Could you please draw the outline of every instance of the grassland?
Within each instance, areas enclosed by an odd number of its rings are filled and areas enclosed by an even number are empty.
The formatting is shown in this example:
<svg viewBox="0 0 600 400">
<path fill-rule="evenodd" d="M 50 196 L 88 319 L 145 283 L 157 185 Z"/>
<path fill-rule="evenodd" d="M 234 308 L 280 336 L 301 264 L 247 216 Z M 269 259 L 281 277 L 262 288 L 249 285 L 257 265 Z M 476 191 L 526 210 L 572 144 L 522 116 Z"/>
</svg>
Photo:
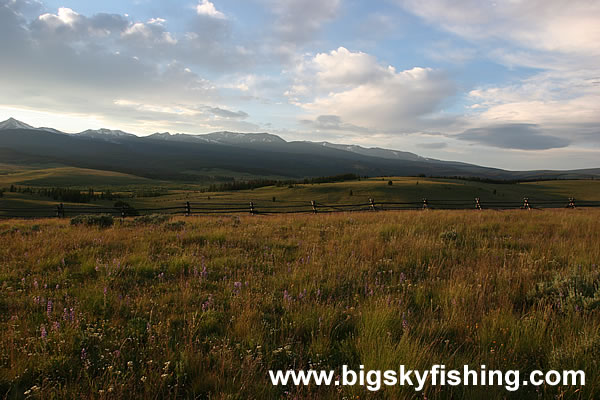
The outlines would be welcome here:
<svg viewBox="0 0 600 400">
<path fill-rule="evenodd" d="M 179 217 L 169 221 L 126 222 L 106 229 L 70 225 L 68 220 L 9 221 L 0 224 L 0 397 L 58 399 L 194 398 L 207 399 L 469 398 L 478 399 L 523 398 L 562 399 L 594 399 L 600 397 L 600 211 L 583 210 L 507 211 L 427 211 L 290 216 Z M 373 394 L 360 387 L 272 387 L 267 378 L 268 369 L 307 368 L 338 369 L 342 364 L 369 369 L 397 369 L 402 364 L 421 370 L 438 363 L 453 367 L 486 365 L 489 369 L 520 369 L 523 374 L 535 369 L 584 369 L 587 377 L 585 387 L 524 387 L 512 394 L 499 387 L 426 387 L 424 394 L 393 386 Z"/>
<path fill-rule="evenodd" d="M 44 179 L 38 171 L 30 172 L 12 173 L 0 178 L 0 187 L 8 187 L 9 182 L 34 184 L 51 188 L 53 184 L 65 183 L 68 187 L 78 187 L 87 190 L 88 186 L 100 191 L 108 189 L 123 196 L 123 200 L 138 209 L 172 207 L 184 207 L 185 201 L 200 204 L 231 203 L 247 203 L 253 201 L 259 210 L 274 206 L 289 204 L 305 204 L 309 210 L 311 201 L 327 204 L 354 204 L 368 202 L 371 197 L 377 202 L 419 202 L 424 198 L 428 198 L 432 207 L 449 200 L 461 200 L 474 203 L 474 198 L 479 197 L 484 207 L 490 202 L 510 202 L 517 206 L 522 203 L 524 197 L 530 198 L 533 205 L 541 201 L 558 201 L 559 206 L 566 205 L 568 197 L 574 197 L 580 201 L 600 201 L 600 180 L 549 181 L 507 184 L 498 184 L 448 179 L 405 177 L 394 177 L 374 178 L 335 183 L 305 184 L 278 187 L 274 186 L 250 190 L 219 192 L 205 192 L 202 185 L 169 183 L 163 186 L 162 182 L 101 171 L 96 174 L 85 175 L 81 170 L 66 171 L 47 171 L 48 175 Z M 6 191 L 0 201 L 0 215 L 9 215 L 3 208 L 42 208 L 48 211 L 37 215 L 51 215 L 58 202 L 47 198 L 25 193 L 10 193 Z M 159 190 L 163 195 L 156 197 L 137 197 L 136 190 Z M 105 201 L 89 202 L 88 207 L 112 207 L 115 201 Z M 28 175 L 32 180 L 21 180 Z M 88 185 L 84 183 L 87 175 Z M 108 181 L 112 185 L 104 186 Z"/>
<path fill-rule="evenodd" d="M 72 167 L 58 166 L 40 168 L 24 167 L 7 164 L 0 164 L 0 187 L 6 187 L 12 185 L 31 187 L 78 187 L 85 190 L 90 187 L 118 188 L 122 189 L 135 187 L 157 185 L 164 185 L 166 182 L 159 181 L 155 181 L 145 178 L 116 172 Z"/>
<path fill-rule="evenodd" d="M 326 204 L 367 202 L 371 198 L 381 202 L 387 201 L 406 202 L 420 201 L 424 198 L 440 202 L 448 200 L 472 200 L 476 197 L 480 197 L 482 202 L 505 201 L 520 203 L 524 197 L 529 197 L 532 201 L 557 200 L 564 201 L 570 197 L 585 200 L 595 201 L 600 200 L 600 181 L 594 180 L 536 182 L 532 183 L 497 184 L 449 179 L 405 177 L 385 177 L 335 183 L 293 185 L 293 187 L 267 187 L 251 190 L 225 192 L 207 193 L 190 190 L 184 191 L 175 191 L 169 195 L 158 198 L 132 199 L 132 203 L 142 207 L 160 204 L 166 206 L 182 204 L 186 201 L 199 202 L 242 202 L 253 201 L 259 204 L 270 203 L 273 197 L 280 202 L 302 201 L 308 203 L 312 200 Z M 392 181 L 391 187 L 388 182 Z"/>
</svg>

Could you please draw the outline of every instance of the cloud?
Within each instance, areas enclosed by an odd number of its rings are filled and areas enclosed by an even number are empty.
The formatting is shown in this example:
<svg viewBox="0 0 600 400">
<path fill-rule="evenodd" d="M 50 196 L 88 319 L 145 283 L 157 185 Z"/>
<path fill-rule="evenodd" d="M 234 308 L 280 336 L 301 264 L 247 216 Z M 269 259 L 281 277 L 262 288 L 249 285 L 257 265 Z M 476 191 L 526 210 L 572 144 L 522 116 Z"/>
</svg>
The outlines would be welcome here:
<svg viewBox="0 0 600 400">
<path fill-rule="evenodd" d="M 487 146 L 509 149 L 526 150 L 544 150 L 567 147 L 571 143 L 569 140 L 545 134 L 538 125 L 530 124 L 502 124 L 500 125 L 469 129 L 455 137 L 461 140 L 473 142 Z"/>
<path fill-rule="evenodd" d="M 281 39 L 286 42 L 297 43 L 303 43 L 311 40 L 318 31 L 328 22 L 334 19 L 337 15 L 342 2 L 341 0 L 263 0 L 277 18 L 275 29 Z"/>
<path fill-rule="evenodd" d="M 85 115 L 98 119 L 106 118 L 127 128 L 133 126 L 136 132 L 147 130 L 154 131 L 160 127 L 177 126 L 192 132 L 229 129 L 255 130 L 257 126 L 246 120 L 250 116 L 243 111 L 229 111 L 223 104 L 228 103 L 214 83 L 203 77 L 195 66 L 220 69 L 235 68 L 236 64 L 228 61 L 237 55 L 237 49 L 232 51 L 229 45 L 197 36 L 176 35 L 168 31 L 166 19 L 154 18 L 144 22 L 132 20 L 128 16 L 111 14 L 83 15 L 72 9 L 62 8 L 53 13 L 38 14 L 30 21 L 13 9 L 0 2 L 0 48 L 11 54 L 0 62 L 0 107 L 34 109 L 60 114 L 65 113 Z"/>
<path fill-rule="evenodd" d="M 84 40 L 95 40 L 112 35 L 119 35 L 127 29 L 129 23 L 125 17 L 115 14 L 110 14 L 102 13 L 89 18 L 80 14 L 69 8 L 61 7 L 56 14 L 49 13 L 45 13 L 39 16 L 32 21 L 29 27 L 35 39 L 44 42 L 68 42 Z"/>
<path fill-rule="evenodd" d="M 441 72 L 427 68 L 417 67 L 399 72 L 392 66 L 386 66 L 378 62 L 373 56 L 360 52 L 352 52 L 342 47 L 328 53 L 321 53 L 306 59 L 296 68 L 294 83 L 287 94 L 291 101 L 314 115 L 331 115 L 336 116 L 346 123 L 372 131 L 400 133 L 412 132 L 436 124 L 436 113 L 443 101 L 455 92 L 454 84 Z"/>
<path fill-rule="evenodd" d="M 448 143 L 444 142 L 433 142 L 431 143 L 418 143 L 417 146 L 421 148 L 428 149 L 436 150 L 437 149 L 443 149 L 448 147 Z"/>
<path fill-rule="evenodd" d="M 43 9 L 44 8 L 42 2 L 39 0 L 0 0 L 0 8 L 4 8 L 11 11 L 13 13 L 22 18 L 30 18 L 39 16 Z"/>
<path fill-rule="evenodd" d="M 262 59 L 269 63 L 282 63 L 288 65 L 295 65 L 301 58 L 302 50 L 315 43 L 325 26 L 337 18 L 342 7 L 342 0 L 257 0 L 266 10 L 270 17 L 270 21 L 261 30 L 261 34 L 255 39 L 261 43 L 259 47 Z"/>
<path fill-rule="evenodd" d="M 501 129 L 487 132 L 510 136 L 512 131 L 523 131 L 527 138 L 539 139 L 541 148 L 556 146 L 560 147 L 567 143 L 583 144 L 597 146 L 600 142 L 597 128 L 600 124 L 600 86 L 593 83 L 600 74 L 598 59 L 600 55 L 600 3 L 592 1 L 540 0 L 519 1 L 513 0 L 497 0 L 493 2 L 484 2 L 473 0 L 435 0 L 424 2 L 413 0 L 396 0 L 407 10 L 421 17 L 430 24 L 468 40 L 470 45 L 479 47 L 477 54 L 486 53 L 491 60 L 511 68 L 525 67 L 535 70 L 527 76 L 508 83 L 498 83 L 491 85 L 481 85 L 470 91 L 467 98 L 471 103 L 466 113 L 466 122 L 473 128 L 484 126 L 511 126 L 516 128 L 508 133 Z M 551 134 L 549 138 L 533 133 L 527 126 L 532 126 Z M 432 55 L 443 53 L 436 48 L 426 50 Z M 499 139 L 497 144 L 502 144 L 504 140 Z M 528 142 L 527 147 L 536 147 Z M 486 136 L 488 144 L 493 142 Z"/>
<path fill-rule="evenodd" d="M 121 34 L 121 36 L 124 42 L 134 46 L 147 48 L 152 51 L 156 51 L 156 46 L 166 45 L 168 46 L 177 44 L 178 41 L 164 28 L 164 20 L 160 19 L 151 19 L 146 23 L 138 22 L 131 25 Z"/>
<path fill-rule="evenodd" d="M 367 133 L 370 131 L 368 129 L 351 124 L 343 122 L 339 116 L 333 115 L 319 115 L 316 119 L 312 120 L 308 119 L 302 120 L 300 122 L 305 125 L 315 130 L 320 131 L 337 131 L 352 132 Z"/>
<path fill-rule="evenodd" d="M 221 118 L 230 119 L 245 119 L 249 117 L 247 113 L 242 111 L 238 111 L 236 112 L 221 108 L 217 107 L 211 107 L 207 109 L 210 112 L 214 115 Z"/>
<path fill-rule="evenodd" d="M 429 1 L 411 0 L 397 0 L 404 8 L 428 21 L 460 36 L 477 41 L 487 39 L 509 40 L 523 47 L 546 51 L 556 51 L 567 53 L 599 54 L 600 30 L 600 3 L 596 1 L 540 0 L 498 0 L 494 1 L 464 0 L 433 0 Z"/>
<path fill-rule="evenodd" d="M 208 16 L 209 17 L 219 19 L 226 19 L 225 14 L 220 11 L 218 11 L 213 3 L 207 0 L 203 0 L 197 5 L 196 10 L 198 15 Z"/>
<path fill-rule="evenodd" d="M 598 129 L 600 125 L 600 85 L 595 84 L 594 71 L 574 70 L 572 71 L 550 71 L 539 73 L 531 77 L 509 85 L 482 87 L 469 91 L 468 98 L 472 101 L 471 110 L 467 117 L 471 126 L 483 126 L 493 124 L 536 124 L 556 136 L 563 137 L 570 141 L 595 145 L 600 144 Z"/>
</svg>

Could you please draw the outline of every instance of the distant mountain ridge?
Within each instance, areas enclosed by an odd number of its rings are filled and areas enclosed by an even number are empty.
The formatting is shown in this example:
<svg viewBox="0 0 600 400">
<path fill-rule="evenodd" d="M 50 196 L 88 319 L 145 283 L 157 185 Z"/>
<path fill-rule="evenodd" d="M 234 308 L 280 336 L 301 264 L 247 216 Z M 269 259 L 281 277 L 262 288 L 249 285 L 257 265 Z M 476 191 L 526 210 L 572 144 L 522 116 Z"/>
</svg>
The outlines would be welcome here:
<svg viewBox="0 0 600 400">
<path fill-rule="evenodd" d="M 169 140 L 195 142 L 217 143 L 226 144 L 259 143 L 286 143 L 286 141 L 279 136 L 267 133 L 240 133 L 224 131 L 222 132 L 218 132 L 194 135 L 177 133 L 178 134 L 172 134 L 168 132 L 161 133 L 157 133 L 144 137 L 146 138 L 162 140 Z"/>
<path fill-rule="evenodd" d="M 35 128 L 25 123 L 20 121 L 13 118 L 10 118 L 5 121 L 0 122 L 0 130 L 17 129 L 27 129 L 32 130 L 45 131 L 55 133 L 59 133 L 64 134 L 64 133 L 55 129 L 51 128 L 42 127 L 38 128 Z"/>
<path fill-rule="evenodd" d="M 126 137 L 135 137 L 136 135 L 124 132 L 120 130 L 101 129 L 93 130 L 89 129 L 82 132 L 78 133 L 78 135 L 91 137 L 98 138 L 105 138 Z"/>
<path fill-rule="evenodd" d="M 457 176 L 501 180 L 575 178 L 600 177 L 600 169 L 565 171 L 509 171 L 453 161 L 446 161 L 427 158 L 408 152 L 379 148 L 367 148 L 355 145 L 334 144 L 327 142 L 287 141 L 276 135 L 265 133 L 253 133 L 219 132 L 195 135 L 186 134 L 156 133 L 143 138 L 120 130 L 98 129 L 69 134 L 50 128 L 36 128 L 12 118 L 0 123 L 0 153 L 5 162 L 21 160 L 32 163 L 50 162 L 63 165 L 122 172 L 145 177 L 189 181 L 196 181 L 210 170 L 231 171 L 232 175 L 242 173 L 257 176 L 276 176 L 288 178 L 300 178 L 354 173 L 361 176 Z"/>
</svg>

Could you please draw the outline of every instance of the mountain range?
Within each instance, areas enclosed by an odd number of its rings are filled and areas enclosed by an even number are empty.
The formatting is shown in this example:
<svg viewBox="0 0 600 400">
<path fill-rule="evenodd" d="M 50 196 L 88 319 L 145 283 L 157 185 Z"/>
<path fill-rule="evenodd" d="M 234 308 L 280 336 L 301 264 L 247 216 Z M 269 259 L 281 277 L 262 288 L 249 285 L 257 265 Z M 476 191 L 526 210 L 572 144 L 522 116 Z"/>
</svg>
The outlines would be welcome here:
<svg viewBox="0 0 600 400">
<path fill-rule="evenodd" d="M 207 171 L 216 170 L 223 176 L 245 174 L 296 179 L 300 178 L 353 173 L 363 176 L 458 176 L 502 180 L 587 178 L 600 177 L 600 168 L 568 171 L 510 171 L 451 161 L 444 161 L 422 157 L 413 153 L 380 148 L 367 148 L 355 145 L 334 144 L 327 142 L 287 141 L 276 135 L 265 133 L 218 132 L 196 135 L 185 134 L 157 133 L 142 137 L 118 130 L 100 129 L 71 134 L 51 128 L 35 128 L 23 122 L 11 118 L 0 123 L 0 162 L 18 164 L 37 164 L 48 163 L 85 168 L 122 172 L 150 178 L 186 181 L 197 181 L 206 178 Z"/>
</svg>

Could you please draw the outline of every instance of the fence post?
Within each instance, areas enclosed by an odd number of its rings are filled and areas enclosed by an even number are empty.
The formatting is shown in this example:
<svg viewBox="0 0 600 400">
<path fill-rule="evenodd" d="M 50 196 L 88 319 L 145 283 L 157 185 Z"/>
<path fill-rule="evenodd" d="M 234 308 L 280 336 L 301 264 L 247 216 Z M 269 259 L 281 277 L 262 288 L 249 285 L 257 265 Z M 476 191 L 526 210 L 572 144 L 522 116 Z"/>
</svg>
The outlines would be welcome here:
<svg viewBox="0 0 600 400">
<path fill-rule="evenodd" d="M 190 216 L 191 214 L 191 206 L 189 201 L 187 202 L 186 203 L 186 216 Z"/>
<path fill-rule="evenodd" d="M 254 204 L 251 200 L 250 205 L 250 214 L 254 215 L 255 213 L 255 209 Z"/>
<path fill-rule="evenodd" d="M 528 197 L 523 199 L 524 202 L 522 207 L 520 208 L 530 210 L 531 208 Z"/>
<path fill-rule="evenodd" d="M 570 199 L 569 197 L 569 203 L 567 207 L 568 208 L 575 209 L 575 200 L 572 196 Z"/>
<path fill-rule="evenodd" d="M 61 204 L 57 205 L 56 214 L 57 218 L 63 218 L 64 216 L 64 207 L 63 203 L 59 203 Z"/>
<path fill-rule="evenodd" d="M 477 210 L 481 210 L 482 208 L 481 209 L 480 199 L 481 198 L 477 197 L 475 199 L 475 207 Z"/>
<path fill-rule="evenodd" d="M 373 198 L 370 198 L 369 200 L 371 209 L 372 211 L 376 211 L 375 203 Z"/>
<path fill-rule="evenodd" d="M 423 209 L 428 209 L 429 205 L 428 207 L 428 202 L 427 198 L 424 198 L 423 201 Z"/>
<path fill-rule="evenodd" d="M 311 201 L 311 203 L 314 215 L 315 213 L 316 215 L 318 211 L 317 210 L 317 205 L 315 201 Z"/>
</svg>

